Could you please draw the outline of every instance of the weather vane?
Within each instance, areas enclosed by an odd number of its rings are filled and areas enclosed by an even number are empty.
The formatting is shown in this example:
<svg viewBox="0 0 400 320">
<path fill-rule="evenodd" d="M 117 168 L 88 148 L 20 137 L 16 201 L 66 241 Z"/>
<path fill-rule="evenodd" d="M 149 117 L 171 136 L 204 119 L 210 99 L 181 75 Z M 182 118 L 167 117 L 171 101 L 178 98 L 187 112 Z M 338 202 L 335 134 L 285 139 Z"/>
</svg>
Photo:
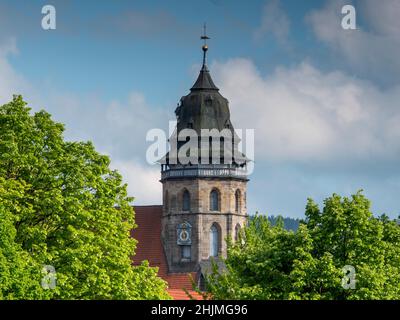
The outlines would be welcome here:
<svg viewBox="0 0 400 320">
<path fill-rule="evenodd" d="M 209 38 L 206 33 L 206 23 L 204 23 L 203 30 L 203 35 L 201 37 L 202 40 L 204 40 L 204 43 L 202 47 L 203 53 L 203 66 L 205 66 L 206 62 L 206 51 L 208 50 L 207 41 L 207 40 L 211 38 Z"/>
</svg>

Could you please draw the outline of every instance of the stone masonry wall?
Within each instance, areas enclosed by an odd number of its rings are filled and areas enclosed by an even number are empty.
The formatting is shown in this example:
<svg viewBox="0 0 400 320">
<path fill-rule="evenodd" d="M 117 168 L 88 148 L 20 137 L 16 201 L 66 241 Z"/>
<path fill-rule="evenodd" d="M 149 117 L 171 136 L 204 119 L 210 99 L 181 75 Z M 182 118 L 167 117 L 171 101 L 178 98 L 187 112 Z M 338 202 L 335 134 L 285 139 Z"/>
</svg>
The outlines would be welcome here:
<svg viewBox="0 0 400 320">
<path fill-rule="evenodd" d="M 210 229 L 213 224 L 216 224 L 219 231 L 219 254 L 226 258 L 226 244 L 225 240 L 228 235 L 235 239 L 235 228 L 238 223 L 242 228 L 246 221 L 247 217 L 246 204 L 246 181 L 231 179 L 205 178 L 194 179 L 170 180 L 163 181 L 163 205 L 162 236 L 164 249 L 169 266 L 169 272 L 187 272 L 196 271 L 199 261 L 209 258 L 210 248 Z M 184 261 L 181 257 L 181 249 L 177 242 L 177 225 L 186 221 L 190 223 L 192 227 L 191 261 Z M 217 189 L 219 193 L 220 211 L 210 211 L 210 194 L 213 189 Z M 190 194 L 190 211 L 182 211 L 182 202 L 184 190 L 188 190 Z M 240 207 L 238 212 L 236 212 L 235 199 L 235 194 L 238 189 L 240 192 Z"/>
</svg>

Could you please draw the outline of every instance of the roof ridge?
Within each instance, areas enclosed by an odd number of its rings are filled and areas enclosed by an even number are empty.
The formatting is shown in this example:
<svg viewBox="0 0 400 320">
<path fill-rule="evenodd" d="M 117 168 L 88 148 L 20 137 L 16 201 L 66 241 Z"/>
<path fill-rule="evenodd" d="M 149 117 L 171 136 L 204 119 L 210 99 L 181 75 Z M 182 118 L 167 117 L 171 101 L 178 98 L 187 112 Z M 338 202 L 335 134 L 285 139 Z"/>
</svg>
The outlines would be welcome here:
<svg viewBox="0 0 400 320">
<path fill-rule="evenodd" d="M 133 208 L 138 207 L 160 207 L 164 206 L 161 204 L 159 205 L 132 205 L 132 207 L 135 207 Z"/>
</svg>

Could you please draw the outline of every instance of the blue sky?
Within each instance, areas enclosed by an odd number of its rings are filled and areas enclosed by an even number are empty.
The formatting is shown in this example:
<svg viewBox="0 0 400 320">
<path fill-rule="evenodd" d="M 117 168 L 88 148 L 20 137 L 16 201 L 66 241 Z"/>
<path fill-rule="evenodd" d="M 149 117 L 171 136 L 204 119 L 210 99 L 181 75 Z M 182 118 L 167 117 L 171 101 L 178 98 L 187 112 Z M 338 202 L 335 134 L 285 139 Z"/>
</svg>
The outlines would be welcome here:
<svg viewBox="0 0 400 320">
<path fill-rule="evenodd" d="M 249 2 L 219 0 L 199 1 L 10 1 L 0 0 L 0 104 L 9 101 L 13 93 L 21 93 L 35 111 L 45 107 L 56 120 L 66 124 L 68 139 L 94 141 L 98 150 L 110 155 L 113 165 L 123 173 L 137 204 L 161 203 L 159 168 L 146 163 L 145 152 L 149 144 L 145 140 L 146 131 L 154 127 L 167 128 L 168 120 L 173 120 L 175 107 L 181 96 L 186 95 L 195 79 L 201 63 L 201 43 L 199 38 L 203 23 L 207 22 L 209 37 L 209 64 L 213 78 L 223 95 L 229 99 L 234 127 L 256 129 L 255 170 L 250 177 L 248 196 L 248 211 L 302 217 L 307 197 L 312 197 L 319 202 L 333 193 L 349 195 L 360 189 L 371 199 L 374 214 L 386 213 L 393 217 L 400 213 L 400 171 L 399 167 L 400 145 L 400 59 L 400 6 L 397 0 L 374 1 L 266 0 Z M 41 7 L 47 4 L 53 4 L 57 11 L 57 30 L 45 31 L 41 28 Z M 341 7 L 351 2 L 356 8 L 357 30 L 342 30 L 341 25 Z"/>
<path fill-rule="evenodd" d="M 265 1 L 255 1 L 250 5 L 242 1 L 223 1 L 219 0 L 198 2 L 194 1 L 59 1 L 51 2 L 57 9 L 57 31 L 45 32 L 40 28 L 41 10 L 46 1 L 30 1 L 27 6 L 25 1 L 3 1 L 4 17 L 9 10 L 17 18 L 3 29 L 2 34 L 17 35 L 20 55 L 12 60 L 14 68 L 21 70 L 33 81 L 42 83 L 47 77 L 57 89 L 86 93 L 92 91 L 101 91 L 106 99 L 123 96 L 133 87 L 143 91 L 150 101 L 158 104 L 164 102 L 167 97 L 173 100 L 185 93 L 193 80 L 193 75 L 188 71 L 188 67 L 200 62 L 201 56 L 199 36 L 204 22 L 208 24 L 211 39 L 210 59 L 226 60 L 233 57 L 243 57 L 250 58 L 263 70 L 271 70 L 277 65 L 297 64 L 304 56 L 310 56 L 317 47 L 314 39 L 299 30 L 309 29 L 304 20 L 304 15 L 308 10 L 320 6 L 321 1 L 309 1 L 301 7 L 296 0 L 281 4 L 293 18 L 291 40 L 293 47 L 289 50 L 280 47 L 273 38 L 267 37 L 261 41 L 255 41 L 253 34 L 260 22 L 260 13 L 265 5 Z M 301 50 L 303 55 L 298 55 L 297 50 Z"/>
</svg>

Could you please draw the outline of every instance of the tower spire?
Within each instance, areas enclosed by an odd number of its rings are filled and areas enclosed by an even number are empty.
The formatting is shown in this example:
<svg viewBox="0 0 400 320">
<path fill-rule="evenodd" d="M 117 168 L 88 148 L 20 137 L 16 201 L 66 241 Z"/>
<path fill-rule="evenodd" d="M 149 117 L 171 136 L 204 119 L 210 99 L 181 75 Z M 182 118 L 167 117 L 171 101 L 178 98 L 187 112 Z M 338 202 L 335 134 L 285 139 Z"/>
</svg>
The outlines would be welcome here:
<svg viewBox="0 0 400 320">
<path fill-rule="evenodd" d="M 203 35 L 201 37 L 202 40 L 204 40 L 204 43 L 202 47 L 203 53 L 203 64 L 202 68 L 204 69 L 206 65 L 206 53 L 208 49 L 207 42 L 208 39 L 211 39 L 207 36 L 206 31 L 206 23 L 204 23 L 203 28 Z"/>
<path fill-rule="evenodd" d="M 202 47 L 203 53 L 203 64 L 198 77 L 195 83 L 191 89 L 191 91 L 196 90 L 219 90 L 215 85 L 212 79 L 211 78 L 209 71 L 206 64 L 206 53 L 208 49 L 207 42 L 208 39 L 211 39 L 207 36 L 206 29 L 206 24 L 204 24 L 203 27 L 203 34 L 200 38 L 205 41 Z"/>
</svg>

